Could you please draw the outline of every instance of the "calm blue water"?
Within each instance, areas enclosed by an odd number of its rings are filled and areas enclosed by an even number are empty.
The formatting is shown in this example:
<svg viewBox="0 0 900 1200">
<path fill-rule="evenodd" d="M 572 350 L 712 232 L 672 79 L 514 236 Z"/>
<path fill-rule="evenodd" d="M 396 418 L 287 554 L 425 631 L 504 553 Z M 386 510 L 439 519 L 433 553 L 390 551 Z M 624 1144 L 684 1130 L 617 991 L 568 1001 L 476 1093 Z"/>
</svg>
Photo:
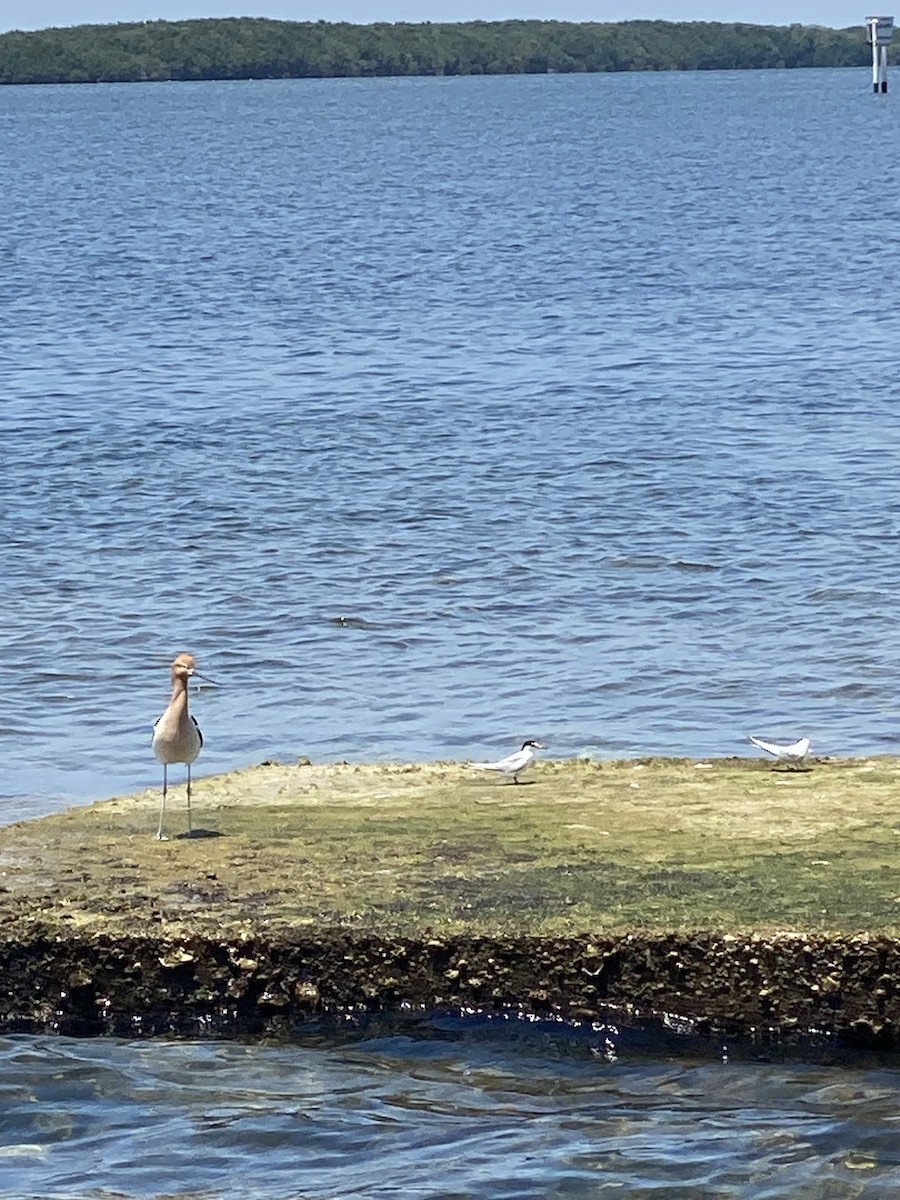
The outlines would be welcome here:
<svg viewBox="0 0 900 1200">
<path fill-rule="evenodd" d="M 900 135 L 893 97 L 872 97 L 865 72 L 789 72 L 3 88 L 0 101 L 2 271 L 0 744 L 1 792 L 47 808 L 158 782 L 147 731 L 167 698 L 170 658 L 188 648 L 224 687 L 195 704 L 208 742 L 197 773 L 305 753 L 317 759 L 481 757 L 537 735 L 559 756 L 745 752 L 744 735 L 811 736 L 819 754 L 896 750 L 900 734 L 895 665 L 900 654 L 900 502 L 896 352 L 900 329 L 893 277 Z"/>
<path fill-rule="evenodd" d="M 0 790 L 9 819 L 159 782 L 148 730 L 167 698 L 169 660 L 188 649 L 223 687 L 195 697 L 207 740 L 198 774 L 301 753 L 319 759 L 483 757 L 537 735 L 554 755 L 727 754 L 745 750 L 744 734 L 812 738 L 816 753 L 896 751 L 900 505 L 894 266 L 900 141 L 895 96 L 872 97 L 865 71 L 246 83 L 0 89 L 0 521 Z M 3 1196 L 540 1197 L 841 1198 L 897 1195 L 896 1074 L 726 1064 L 620 1063 L 426 1042 L 285 1048 L 14 1040 L 0 1046 L 0 1192 Z"/>
</svg>

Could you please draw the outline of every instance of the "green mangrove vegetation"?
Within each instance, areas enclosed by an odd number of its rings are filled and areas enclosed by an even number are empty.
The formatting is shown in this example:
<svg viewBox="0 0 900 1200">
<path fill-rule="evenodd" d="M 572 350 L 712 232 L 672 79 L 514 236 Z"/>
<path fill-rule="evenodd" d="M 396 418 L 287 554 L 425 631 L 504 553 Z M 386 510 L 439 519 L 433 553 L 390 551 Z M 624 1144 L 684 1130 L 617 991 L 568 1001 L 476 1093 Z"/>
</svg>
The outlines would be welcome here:
<svg viewBox="0 0 900 1200">
<path fill-rule="evenodd" d="M 759 26 L 749 24 L 636 20 L 618 23 L 570 23 L 557 21 L 513 20 L 488 22 L 354 25 L 347 23 L 277 21 L 261 18 L 225 18 L 77 26 L 0 34 L 0 84 L 73 83 L 271 78 L 303 78 L 738 69 L 861 66 L 870 58 L 862 26 L 839 30 L 816 26 Z"/>
</svg>

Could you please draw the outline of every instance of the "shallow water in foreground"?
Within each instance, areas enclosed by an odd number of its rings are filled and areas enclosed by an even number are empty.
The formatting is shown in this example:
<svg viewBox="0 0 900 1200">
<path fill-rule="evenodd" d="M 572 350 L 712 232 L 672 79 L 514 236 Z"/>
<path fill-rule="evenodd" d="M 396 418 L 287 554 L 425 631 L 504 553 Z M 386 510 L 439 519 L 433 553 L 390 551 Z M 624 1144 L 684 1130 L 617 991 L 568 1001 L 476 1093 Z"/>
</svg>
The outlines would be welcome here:
<svg viewBox="0 0 900 1200">
<path fill-rule="evenodd" d="M 424 1037 L 393 1035 L 351 1041 L 311 1038 L 300 1046 L 14 1038 L 0 1040 L 0 1194 L 4 1200 L 179 1197 L 192 1200 L 368 1197 L 491 1198 L 683 1197 L 687 1200 L 814 1200 L 895 1197 L 900 1189 L 899 1071 L 689 1059 L 652 1060 L 603 1034 L 572 1044 L 552 1033 L 467 1035 L 459 1022 Z"/>
</svg>

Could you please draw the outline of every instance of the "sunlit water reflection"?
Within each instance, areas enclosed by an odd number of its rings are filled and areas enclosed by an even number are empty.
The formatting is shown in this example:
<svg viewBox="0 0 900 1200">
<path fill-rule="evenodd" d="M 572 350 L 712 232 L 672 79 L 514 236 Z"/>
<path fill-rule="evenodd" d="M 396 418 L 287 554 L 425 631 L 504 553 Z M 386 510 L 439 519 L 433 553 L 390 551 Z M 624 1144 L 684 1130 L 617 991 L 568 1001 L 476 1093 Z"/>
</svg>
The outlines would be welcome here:
<svg viewBox="0 0 900 1200">
<path fill-rule="evenodd" d="M 536 735 L 557 755 L 724 754 L 747 750 L 747 731 L 786 741 L 807 733 L 820 754 L 895 749 L 898 562 L 897 403 L 885 348 L 900 337 L 900 312 L 878 299 L 882 249 L 893 240 L 897 125 L 854 70 L 754 73 L 268 82 L 0 89 L 0 149 L 15 166 L 0 193 L 4 285 L 0 361 L 1 517 L 0 792 L 31 812 L 157 782 L 147 731 L 166 699 L 168 661 L 187 648 L 224 687 L 195 699 L 207 738 L 200 773 L 270 759 L 486 758 Z M 859 170 L 859 145 L 879 145 L 878 187 Z"/>
<path fill-rule="evenodd" d="M 10 169 L 0 190 L 0 446 L 0 762 L 0 792 L 8 819 L 156 782 L 148 728 L 165 701 L 168 660 L 188 648 L 223 686 L 193 700 L 207 736 L 200 773 L 304 753 L 319 759 L 490 757 L 536 735 L 557 755 L 734 754 L 750 731 L 786 741 L 807 733 L 820 754 L 896 749 L 900 508 L 892 350 L 900 335 L 900 310 L 888 302 L 884 254 L 894 240 L 898 129 L 890 98 L 874 102 L 862 72 L 811 72 L 0 88 L 0 150 Z M 0 1196 L 12 1198 L 213 1197 L 683 1197 L 687 1200 L 838 1200 L 899 1194 L 896 1070 L 614 1057 L 453 1035 L 270 1047 L 11 1038 L 0 1044 Z"/>
<path fill-rule="evenodd" d="M 896 1071 L 669 1059 L 656 1062 L 624 1050 L 619 1057 L 548 1038 L 517 1043 L 501 1037 L 468 1037 L 460 1029 L 424 1038 L 393 1036 L 279 1047 L 226 1044 L 8 1039 L 0 1043 L 0 1195 L 7 1197 L 238 1197 L 279 1200 L 295 1197 L 514 1197 L 677 1196 L 698 1200 L 896 1196 L 900 1181 Z"/>
</svg>

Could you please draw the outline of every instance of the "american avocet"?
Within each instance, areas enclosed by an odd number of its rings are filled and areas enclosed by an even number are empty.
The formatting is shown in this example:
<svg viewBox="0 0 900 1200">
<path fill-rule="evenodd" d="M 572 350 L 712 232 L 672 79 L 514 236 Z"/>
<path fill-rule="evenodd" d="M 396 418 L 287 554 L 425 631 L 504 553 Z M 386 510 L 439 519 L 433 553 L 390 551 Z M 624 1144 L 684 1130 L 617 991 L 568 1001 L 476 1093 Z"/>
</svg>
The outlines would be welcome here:
<svg viewBox="0 0 900 1200">
<path fill-rule="evenodd" d="M 535 759 L 535 750 L 544 748 L 542 744 L 535 740 L 526 740 L 520 750 L 502 759 L 492 762 L 473 762 L 468 764 L 472 769 L 495 771 L 511 775 L 514 783 L 519 783 L 518 775 L 528 769 Z"/>
<path fill-rule="evenodd" d="M 811 744 L 809 737 L 804 737 L 793 743 L 787 744 L 770 743 L 752 735 L 747 735 L 751 743 L 779 760 L 792 764 L 802 765 L 809 752 Z"/>
<path fill-rule="evenodd" d="M 172 696 L 169 704 L 154 726 L 151 745 L 156 757 L 163 765 L 163 788 L 157 839 L 162 840 L 167 790 L 167 768 L 169 764 L 184 763 L 187 767 L 187 790 L 188 836 L 192 834 L 191 819 L 191 765 L 197 758 L 203 745 L 203 737 L 196 720 L 190 715 L 188 705 L 188 681 L 196 672 L 196 662 L 192 655 L 184 653 L 178 655 L 171 666 Z"/>
</svg>

